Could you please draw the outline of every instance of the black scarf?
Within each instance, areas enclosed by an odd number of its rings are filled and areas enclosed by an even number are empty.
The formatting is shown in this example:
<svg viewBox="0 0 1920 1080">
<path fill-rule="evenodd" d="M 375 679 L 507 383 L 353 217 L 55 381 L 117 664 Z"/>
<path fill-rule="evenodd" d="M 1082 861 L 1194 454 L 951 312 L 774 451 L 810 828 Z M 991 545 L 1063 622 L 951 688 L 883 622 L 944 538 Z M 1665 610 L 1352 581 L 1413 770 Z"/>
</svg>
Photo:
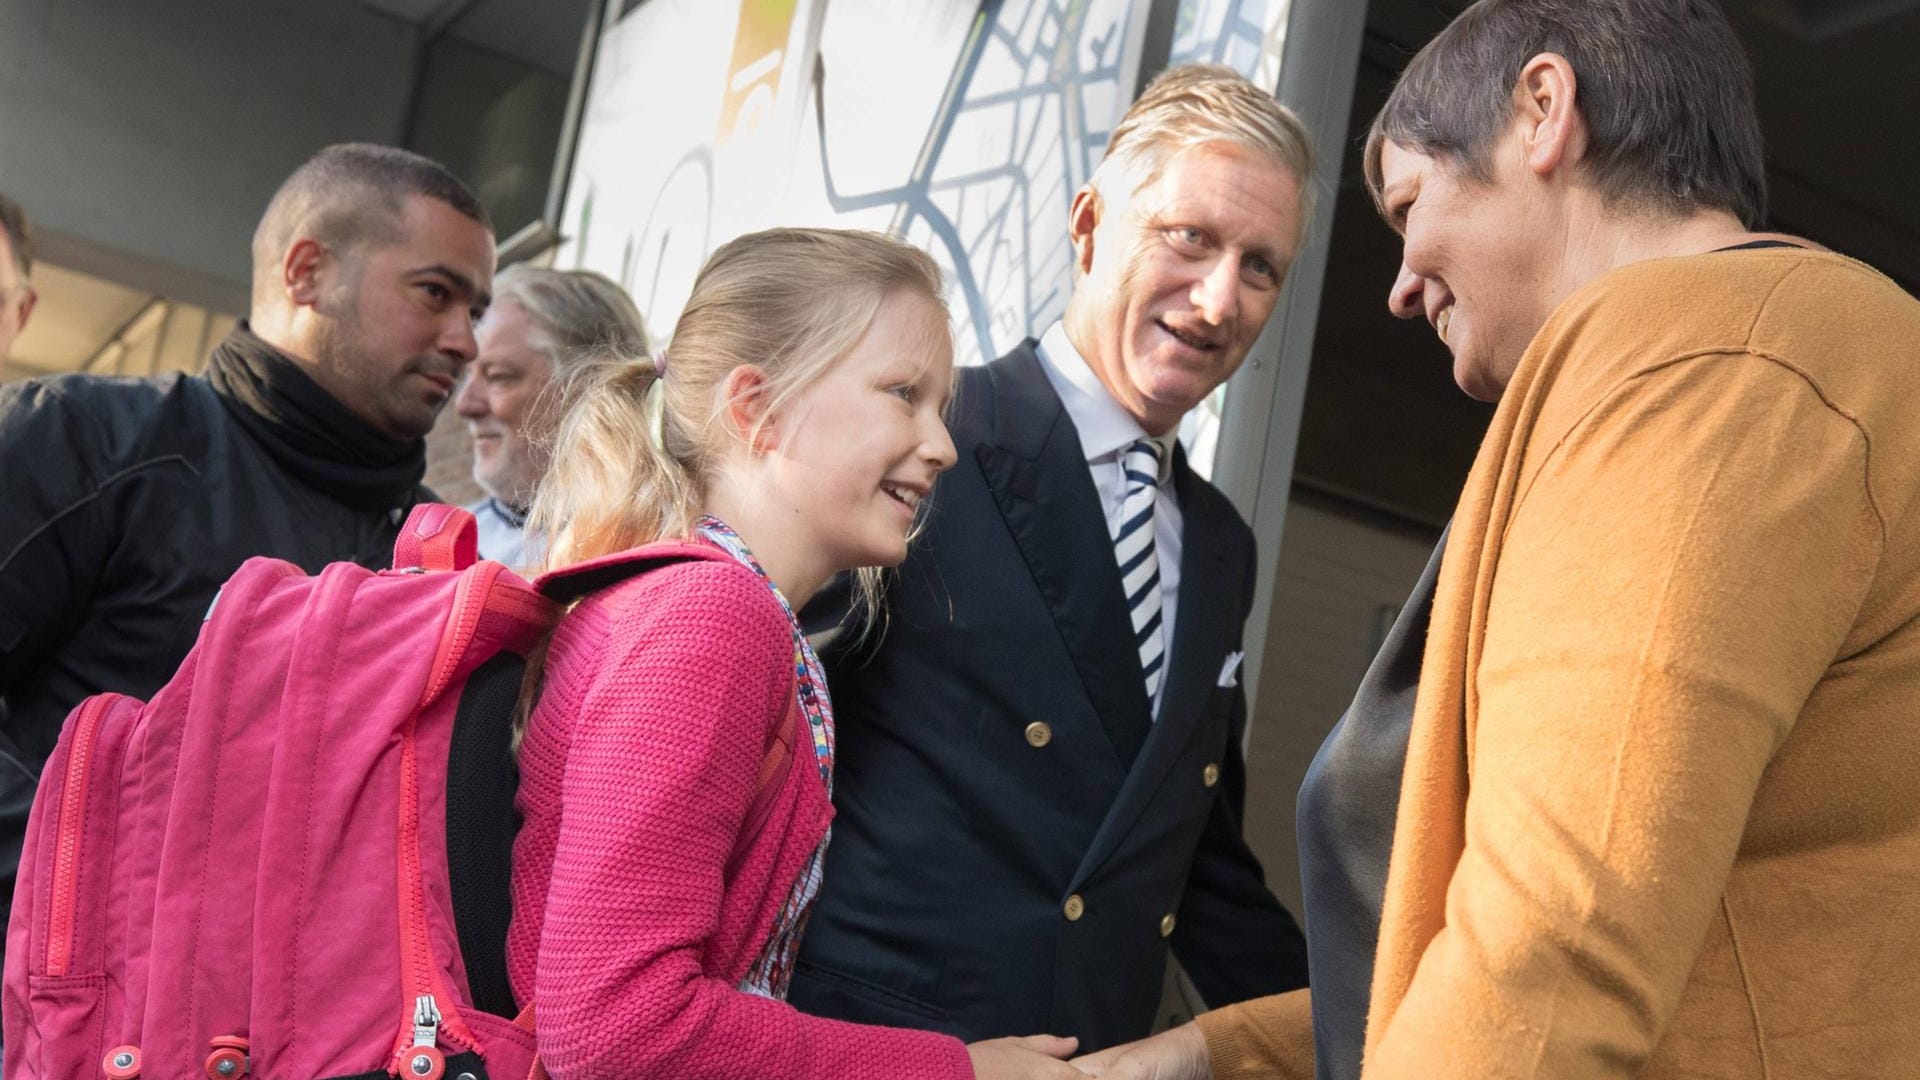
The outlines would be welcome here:
<svg viewBox="0 0 1920 1080">
<path fill-rule="evenodd" d="M 425 472 L 425 443 L 421 438 L 396 443 L 364 422 L 322 388 L 289 357 L 253 334 L 243 321 L 213 350 L 206 378 L 231 415 L 283 470 L 315 489 L 351 506 L 380 510 L 410 507 L 416 500 L 419 484 Z"/>
</svg>

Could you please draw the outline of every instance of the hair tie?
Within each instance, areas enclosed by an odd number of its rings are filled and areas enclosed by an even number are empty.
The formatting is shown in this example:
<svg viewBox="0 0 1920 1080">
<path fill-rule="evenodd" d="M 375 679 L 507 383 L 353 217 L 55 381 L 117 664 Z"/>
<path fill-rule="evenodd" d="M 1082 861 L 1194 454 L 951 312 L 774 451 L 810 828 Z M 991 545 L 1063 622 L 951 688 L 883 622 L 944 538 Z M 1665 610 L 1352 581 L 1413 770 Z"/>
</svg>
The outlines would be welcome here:
<svg viewBox="0 0 1920 1080">
<path fill-rule="evenodd" d="M 662 349 L 653 357 L 654 374 L 656 379 L 664 380 L 666 376 L 668 359 L 666 350 Z"/>
</svg>

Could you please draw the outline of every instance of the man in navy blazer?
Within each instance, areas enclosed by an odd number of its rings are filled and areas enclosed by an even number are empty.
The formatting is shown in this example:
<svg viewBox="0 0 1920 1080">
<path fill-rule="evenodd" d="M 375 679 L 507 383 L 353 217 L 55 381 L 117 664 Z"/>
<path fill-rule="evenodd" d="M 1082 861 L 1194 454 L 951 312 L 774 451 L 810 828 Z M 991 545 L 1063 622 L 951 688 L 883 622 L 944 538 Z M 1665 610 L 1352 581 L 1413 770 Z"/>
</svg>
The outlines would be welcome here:
<svg viewBox="0 0 1920 1080">
<path fill-rule="evenodd" d="M 1079 1037 L 1081 1053 L 1145 1035 L 1153 1023 L 1169 946 L 1210 1006 L 1305 985 L 1305 943 L 1240 836 L 1245 699 L 1237 678 L 1256 569 L 1253 535 L 1224 496 L 1189 468 L 1175 439 L 1181 419 L 1239 367 L 1264 326 L 1299 243 L 1310 157 L 1305 130 L 1270 96 L 1225 67 L 1175 68 L 1154 81 L 1115 130 L 1102 163 L 1070 205 L 1075 284 L 1062 321 L 995 362 L 961 373 L 950 424 L 960 463 L 940 481 L 920 538 L 889 591 L 885 626 L 841 632 L 825 656 L 838 724 L 837 821 L 789 1000 L 810 1013 L 949 1032 L 967 1039 L 1043 1032 Z"/>
</svg>

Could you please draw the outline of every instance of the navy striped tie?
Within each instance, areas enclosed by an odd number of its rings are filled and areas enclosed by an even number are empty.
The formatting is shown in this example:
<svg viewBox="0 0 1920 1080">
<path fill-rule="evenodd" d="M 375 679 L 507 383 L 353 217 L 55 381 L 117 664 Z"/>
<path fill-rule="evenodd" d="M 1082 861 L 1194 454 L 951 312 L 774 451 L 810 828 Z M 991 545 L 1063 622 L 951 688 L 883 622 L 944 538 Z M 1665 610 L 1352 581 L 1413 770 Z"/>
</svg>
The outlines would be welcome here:
<svg viewBox="0 0 1920 1080">
<path fill-rule="evenodd" d="M 1165 655 L 1162 630 L 1162 591 L 1154 534 L 1153 514 L 1163 449 L 1157 441 L 1142 438 L 1129 446 L 1121 457 L 1126 484 L 1119 521 L 1114 536 L 1114 546 L 1149 701 L 1155 697 L 1164 669 Z"/>
</svg>

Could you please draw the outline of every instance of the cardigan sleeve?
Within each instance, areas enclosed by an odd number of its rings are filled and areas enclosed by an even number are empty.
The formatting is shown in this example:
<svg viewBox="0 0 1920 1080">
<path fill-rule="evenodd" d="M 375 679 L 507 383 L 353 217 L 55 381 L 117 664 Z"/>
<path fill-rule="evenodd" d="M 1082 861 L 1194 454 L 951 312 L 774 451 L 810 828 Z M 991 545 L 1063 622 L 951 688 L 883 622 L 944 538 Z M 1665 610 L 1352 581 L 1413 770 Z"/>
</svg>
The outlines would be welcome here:
<svg viewBox="0 0 1920 1080">
<path fill-rule="evenodd" d="M 1444 897 L 1444 919 L 1366 1065 L 1367 1078 L 1550 1077 L 1560 1080 L 1635 1076 L 1660 1040 L 1714 920 L 1724 919 L 1723 894 L 1762 774 L 1846 638 L 1872 579 L 1885 534 L 1868 488 L 1868 444 L 1860 429 L 1793 368 L 1759 355 L 1731 352 L 1685 358 L 1628 379 L 1604 395 L 1556 444 L 1529 446 L 1506 530 L 1489 535 L 1480 591 L 1486 606 L 1467 645 L 1468 790 L 1463 854 Z"/>
<path fill-rule="evenodd" d="M 857 1025 L 805 1016 L 786 1004 L 744 993 L 702 969 L 706 943 L 718 930 L 726 863 L 746 814 L 768 727 L 786 718 L 792 684 L 791 626 L 763 583 L 728 564 L 709 563 L 658 571 L 641 582 L 635 600 L 612 626 L 607 651 L 578 710 L 561 790 L 562 810 L 536 970 L 540 1054 L 555 1080 L 609 1077 L 919 1077 L 964 1080 L 972 1075 L 964 1045 L 945 1035 Z"/>
<path fill-rule="evenodd" d="M 1206 1042 L 1213 1080 L 1314 1080 L 1316 1073 L 1309 988 L 1249 1000 L 1199 1015 L 1195 1019 Z"/>
</svg>

